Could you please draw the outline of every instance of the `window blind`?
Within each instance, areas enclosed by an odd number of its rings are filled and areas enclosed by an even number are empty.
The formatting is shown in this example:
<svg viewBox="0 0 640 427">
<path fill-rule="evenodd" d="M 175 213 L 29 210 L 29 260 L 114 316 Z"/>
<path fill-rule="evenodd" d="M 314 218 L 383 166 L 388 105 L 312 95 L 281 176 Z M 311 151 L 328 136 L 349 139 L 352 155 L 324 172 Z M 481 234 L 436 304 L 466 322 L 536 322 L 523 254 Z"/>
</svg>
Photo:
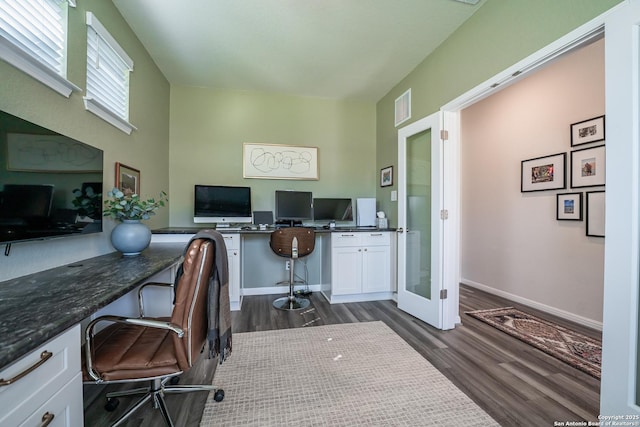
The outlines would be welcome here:
<svg viewBox="0 0 640 427">
<path fill-rule="evenodd" d="M 129 111 L 129 79 L 130 73 L 133 69 L 133 62 L 119 45 L 91 12 L 87 12 L 87 24 L 88 28 L 87 39 L 87 75 L 86 98 L 98 103 L 101 107 L 105 108 L 122 120 L 128 121 Z"/>
<path fill-rule="evenodd" d="M 62 76 L 66 76 L 66 6 L 62 0 L 0 0 L 0 36 L 19 49 L 57 73 Z"/>
</svg>

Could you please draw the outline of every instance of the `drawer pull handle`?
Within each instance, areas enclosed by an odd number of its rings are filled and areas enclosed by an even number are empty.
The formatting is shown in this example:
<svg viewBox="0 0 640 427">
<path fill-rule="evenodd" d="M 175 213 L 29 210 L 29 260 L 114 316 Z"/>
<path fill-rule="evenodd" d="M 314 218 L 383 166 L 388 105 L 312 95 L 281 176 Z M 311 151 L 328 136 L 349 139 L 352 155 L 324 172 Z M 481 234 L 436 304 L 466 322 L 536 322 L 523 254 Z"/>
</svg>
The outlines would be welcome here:
<svg viewBox="0 0 640 427">
<path fill-rule="evenodd" d="M 355 235 L 353 234 L 341 234 L 341 237 L 355 237 Z"/>
<path fill-rule="evenodd" d="M 41 427 L 45 427 L 49 425 L 53 420 L 55 417 L 55 415 L 49 412 L 46 412 L 42 417 L 42 422 L 40 426 Z"/>
<path fill-rule="evenodd" d="M 53 353 L 45 350 L 40 354 L 40 360 L 31 366 L 14 377 L 7 380 L 0 378 L 0 387 L 9 385 L 19 380 L 27 375 L 32 372 L 47 361 L 48 359 L 52 357 Z"/>
<path fill-rule="evenodd" d="M 384 234 L 380 233 L 371 233 L 372 238 L 374 236 L 381 236 Z"/>
</svg>

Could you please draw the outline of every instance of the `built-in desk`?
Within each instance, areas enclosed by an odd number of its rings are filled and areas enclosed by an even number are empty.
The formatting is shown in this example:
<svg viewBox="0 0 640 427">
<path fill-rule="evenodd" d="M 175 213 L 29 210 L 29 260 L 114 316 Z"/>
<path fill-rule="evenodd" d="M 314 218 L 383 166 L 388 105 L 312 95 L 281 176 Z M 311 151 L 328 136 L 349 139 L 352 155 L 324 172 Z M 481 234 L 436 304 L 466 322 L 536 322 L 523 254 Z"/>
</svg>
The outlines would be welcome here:
<svg viewBox="0 0 640 427">
<path fill-rule="evenodd" d="M 53 353 L 48 360 L 29 375 L 8 386 L 0 387 L 0 425 L 16 425 L 28 420 L 33 425 L 40 424 L 43 414 L 55 412 L 65 421 L 61 425 L 82 425 L 82 400 L 80 354 L 81 350 L 80 323 L 104 307 L 128 293 L 158 273 L 168 269 L 181 262 L 184 244 L 154 244 L 138 256 L 125 258 L 119 253 L 112 253 L 6 281 L 0 283 L 0 378 L 5 379 L 11 378 L 37 362 L 45 351 Z"/>
</svg>

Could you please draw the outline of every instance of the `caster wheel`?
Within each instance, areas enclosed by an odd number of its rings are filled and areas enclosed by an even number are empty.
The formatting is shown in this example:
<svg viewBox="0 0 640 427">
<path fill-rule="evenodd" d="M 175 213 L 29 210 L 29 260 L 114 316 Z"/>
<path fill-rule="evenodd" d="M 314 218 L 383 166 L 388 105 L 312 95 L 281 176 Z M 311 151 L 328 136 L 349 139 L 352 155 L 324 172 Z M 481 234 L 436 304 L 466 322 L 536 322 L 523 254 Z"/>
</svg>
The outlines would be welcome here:
<svg viewBox="0 0 640 427">
<path fill-rule="evenodd" d="M 107 402 L 104 407 L 105 410 L 109 412 L 113 412 L 118 406 L 119 404 L 119 399 L 115 398 L 109 398 L 108 397 Z"/>
<path fill-rule="evenodd" d="M 172 377 L 169 381 L 170 386 L 171 385 L 175 385 L 179 383 L 180 379 L 180 377 L 178 376 L 174 376 L 176 377 Z"/>
<path fill-rule="evenodd" d="M 220 389 L 219 389 L 215 391 L 214 396 L 214 400 L 217 402 L 221 402 L 224 398 L 224 390 Z"/>
</svg>

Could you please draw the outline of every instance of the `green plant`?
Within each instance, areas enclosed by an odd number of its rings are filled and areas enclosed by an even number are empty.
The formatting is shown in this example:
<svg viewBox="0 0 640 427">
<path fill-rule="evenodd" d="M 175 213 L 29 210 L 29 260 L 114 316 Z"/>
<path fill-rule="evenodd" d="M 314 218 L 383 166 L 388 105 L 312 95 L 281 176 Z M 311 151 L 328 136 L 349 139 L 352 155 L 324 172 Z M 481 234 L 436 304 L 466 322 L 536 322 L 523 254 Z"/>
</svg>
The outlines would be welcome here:
<svg viewBox="0 0 640 427">
<path fill-rule="evenodd" d="M 161 207 L 164 207 L 166 202 L 168 201 L 167 194 L 162 190 L 158 199 L 150 198 L 143 201 L 138 194 L 126 195 L 118 188 L 114 188 L 106 194 L 111 198 L 104 201 L 104 208 L 103 216 L 112 218 L 120 221 L 127 220 L 145 220 L 150 218 L 150 216 L 155 215 L 155 211 Z"/>
</svg>

